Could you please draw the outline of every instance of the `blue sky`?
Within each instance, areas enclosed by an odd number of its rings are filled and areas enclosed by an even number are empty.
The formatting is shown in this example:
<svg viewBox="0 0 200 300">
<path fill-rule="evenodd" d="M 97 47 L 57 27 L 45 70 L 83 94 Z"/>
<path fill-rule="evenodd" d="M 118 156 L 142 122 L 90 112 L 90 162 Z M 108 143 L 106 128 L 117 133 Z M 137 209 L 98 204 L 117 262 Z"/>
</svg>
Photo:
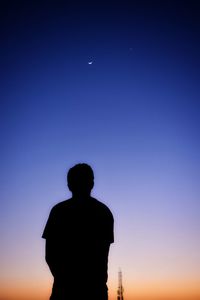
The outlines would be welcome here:
<svg viewBox="0 0 200 300">
<path fill-rule="evenodd" d="M 142 280 L 151 273 L 152 267 L 139 264 L 148 256 L 146 252 L 149 246 L 149 255 L 157 268 L 153 278 L 180 278 L 180 273 L 186 268 L 190 268 L 187 278 L 200 278 L 200 274 L 195 268 L 198 260 L 199 196 L 199 25 L 198 13 L 199 4 L 194 1 L 164 3 L 143 1 L 130 4 L 101 4 L 94 6 L 87 4 L 55 4 L 42 2 L 40 6 L 31 2 L 30 5 L 21 2 L 5 8 L 3 22 L 1 92 L 1 134 L 2 146 L 0 150 L 2 159 L 1 187 L 1 213 L 3 240 L 3 261 L 6 272 L 1 278 L 25 277 L 25 273 L 19 271 L 21 259 L 27 262 L 30 274 L 34 273 L 35 278 L 40 277 L 40 268 L 43 268 L 43 247 L 40 236 L 51 206 L 71 196 L 67 190 L 65 177 L 67 169 L 77 162 L 87 162 L 93 166 L 96 176 L 95 196 L 106 203 L 113 211 L 116 222 L 116 243 L 112 250 L 110 274 L 112 289 L 116 274 L 120 263 L 128 282 L 138 277 Z M 168 258 L 168 271 L 159 271 L 163 255 Z M 11 261 L 15 265 L 12 272 L 9 268 Z M 36 261 L 35 265 L 29 264 L 30 260 Z M 48 269 L 41 276 L 48 276 Z M 92 59 L 93 65 L 87 64 Z"/>
</svg>

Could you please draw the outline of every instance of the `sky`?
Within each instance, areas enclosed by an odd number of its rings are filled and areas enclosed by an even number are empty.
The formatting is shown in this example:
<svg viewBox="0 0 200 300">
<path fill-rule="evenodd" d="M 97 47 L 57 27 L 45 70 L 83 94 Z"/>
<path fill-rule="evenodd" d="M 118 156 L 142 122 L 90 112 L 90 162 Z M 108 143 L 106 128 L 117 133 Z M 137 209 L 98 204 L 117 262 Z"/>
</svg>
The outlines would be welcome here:
<svg viewBox="0 0 200 300">
<path fill-rule="evenodd" d="M 66 184 L 66 172 L 76 163 L 85 162 L 91 165 L 95 174 L 95 185 L 92 195 L 107 205 L 113 213 L 115 221 L 115 243 L 111 246 L 109 258 L 109 300 L 116 300 L 119 267 L 123 273 L 124 300 L 200 300 L 200 226 L 199 181 L 200 143 L 199 138 L 200 116 L 199 68 L 200 38 L 200 1 L 143 1 L 92 1 L 1 1 L 1 34 L 0 59 L 1 63 L 0 120 L 1 127 L 0 222 L 1 241 L 0 264 L 0 300 L 47 300 L 51 292 L 52 278 L 44 259 L 44 240 L 40 238 L 52 205 L 71 197 Z"/>
</svg>

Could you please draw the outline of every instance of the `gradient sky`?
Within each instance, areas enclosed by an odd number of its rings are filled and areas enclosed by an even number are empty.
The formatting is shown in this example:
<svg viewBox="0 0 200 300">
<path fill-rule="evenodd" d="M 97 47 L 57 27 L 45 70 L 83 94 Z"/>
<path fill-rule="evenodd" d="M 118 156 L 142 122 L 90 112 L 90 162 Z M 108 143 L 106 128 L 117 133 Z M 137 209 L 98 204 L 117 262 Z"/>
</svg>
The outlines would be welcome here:
<svg viewBox="0 0 200 300">
<path fill-rule="evenodd" d="M 1 169 L 0 227 L 1 237 L 0 268 L 0 300 L 48 300 L 52 282 L 52 278 L 44 259 L 44 241 L 40 237 L 51 207 L 56 203 L 70 197 L 66 184 L 66 171 L 77 162 L 91 163 L 95 173 L 95 187 L 92 195 L 107 204 L 113 212 L 115 219 L 115 243 L 111 247 L 109 263 L 109 288 L 110 300 L 116 299 L 118 269 L 122 269 L 126 300 L 142 299 L 147 300 L 167 299 L 194 300 L 200 299 L 200 224 L 199 183 L 200 143 L 199 139 L 200 117 L 199 67 L 200 39 L 200 1 L 141 1 L 132 1 L 109 2 L 43 1 L 13 1 L 1 2 L 1 27 L 2 31 L 0 48 L 1 60 Z"/>
</svg>

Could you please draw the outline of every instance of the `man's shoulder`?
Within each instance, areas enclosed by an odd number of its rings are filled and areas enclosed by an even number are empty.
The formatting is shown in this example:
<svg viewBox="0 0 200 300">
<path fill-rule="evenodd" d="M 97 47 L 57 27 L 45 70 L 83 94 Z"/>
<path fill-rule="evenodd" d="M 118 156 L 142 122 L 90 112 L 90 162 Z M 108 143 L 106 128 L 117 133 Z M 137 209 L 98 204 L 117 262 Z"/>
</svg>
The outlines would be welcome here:
<svg viewBox="0 0 200 300">
<path fill-rule="evenodd" d="M 111 210 L 109 208 L 106 204 L 100 201 L 95 198 L 91 197 L 92 200 L 96 207 L 103 212 L 111 216 L 112 216 Z"/>
<path fill-rule="evenodd" d="M 71 209 L 76 208 L 80 209 L 82 207 L 84 210 L 84 206 L 88 208 L 87 209 L 95 210 L 102 214 L 107 216 L 111 218 L 113 218 L 112 212 L 106 204 L 96 199 L 97 198 L 90 197 L 90 200 L 92 201 L 86 202 L 85 201 L 86 206 L 84 205 L 80 205 L 80 208 L 79 206 L 73 198 L 70 198 L 66 200 L 60 202 L 53 206 L 51 210 L 51 215 L 53 216 L 71 211 Z M 81 204 L 81 203 L 82 202 L 78 203 Z M 83 202 L 82 204 L 84 204 Z M 89 207 L 88 205 L 89 203 Z"/>
<path fill-rule="evenodd" d="M 59 202 L 52 207 L 51 212 L 54 212 L 52 213 L 59 211 L 60 211 L 64 208 L 70 206 L 71 206 L 72 202 L 72 198 Z"/>
</svg>

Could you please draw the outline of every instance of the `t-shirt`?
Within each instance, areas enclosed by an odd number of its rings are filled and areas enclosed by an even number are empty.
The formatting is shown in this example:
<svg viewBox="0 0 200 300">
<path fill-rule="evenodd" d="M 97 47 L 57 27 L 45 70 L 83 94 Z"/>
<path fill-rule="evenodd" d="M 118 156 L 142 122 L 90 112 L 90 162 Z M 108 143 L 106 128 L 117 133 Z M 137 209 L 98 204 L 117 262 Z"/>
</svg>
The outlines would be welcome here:
<svg viewBox="0 0 200 300">
<path fill-rule="evenodd" d="M 107 278 L 107 262 L 109 245 L 114 242 L 113 224 L 114 222 L 112 213 L 107 206 L 94 198 L 90 197 L 82 201 L 79 201 L 73 198 L 59 203 L 52 208 L 46 225 L 42 237 L 51 240 L 54 248 L 54 252 L 59 265 L 61 265 L 66 277 L 70 277 L 70 280 L 77 280 L 77 274 L 80 274 L 81 269 L 85 276 L 89 276 L 92 280 L 102 281 L 106 282 Z"/>
</svg>

